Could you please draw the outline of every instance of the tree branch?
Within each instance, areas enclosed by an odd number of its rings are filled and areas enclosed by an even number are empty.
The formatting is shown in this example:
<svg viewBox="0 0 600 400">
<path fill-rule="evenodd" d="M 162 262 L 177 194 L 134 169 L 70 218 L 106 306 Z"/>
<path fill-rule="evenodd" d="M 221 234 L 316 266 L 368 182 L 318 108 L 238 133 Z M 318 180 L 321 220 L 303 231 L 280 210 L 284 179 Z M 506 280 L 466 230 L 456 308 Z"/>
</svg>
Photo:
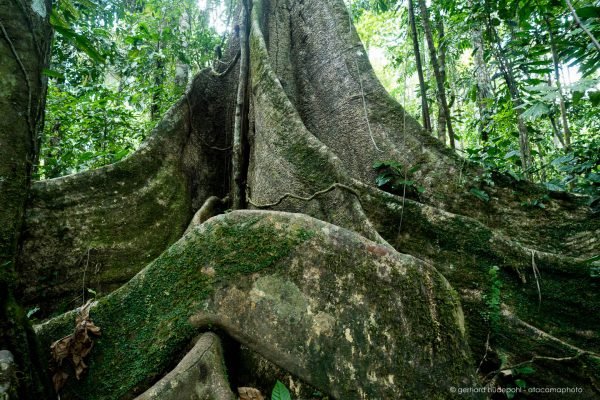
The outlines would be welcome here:
<svg viewBox="0 0 600 400">
<path fill-rule="evenodd" d="M 583 31 L 589 36 L 596 48 L 600 51 L 600 44 L 597 40 L 593 35 L 592 32 L 587 29 L 577 15 L 577 14 L 570 0 L 565 0 L 565 1 L 573 16 L 576 22 Z"/>
</svg>

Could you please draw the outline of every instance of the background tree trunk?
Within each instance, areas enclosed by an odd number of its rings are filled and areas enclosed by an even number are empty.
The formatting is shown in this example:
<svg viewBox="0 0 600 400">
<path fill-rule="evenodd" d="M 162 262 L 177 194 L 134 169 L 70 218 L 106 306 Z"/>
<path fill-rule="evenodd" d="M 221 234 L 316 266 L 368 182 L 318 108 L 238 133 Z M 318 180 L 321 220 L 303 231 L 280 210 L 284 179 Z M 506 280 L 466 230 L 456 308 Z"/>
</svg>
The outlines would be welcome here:
<svg viewBox="0 0 600 400">
<path fill-rule="evenodd" d="M 517 83 L 514 76 L 514 68 L 512 62 L 506 55 L 505 49 L 503 48 L 499 37 L 494 27 L 491 23 L 488 16 L 487 26 L 492 35 L 495 39 L 495 56 L 500 66 L 502 73 L 504 76 L 517 118 L 517 123 L 519 135 L 519 140 L 520 158 L 524 175 L 528 180 L 530 177 L 532 164 L 528 130 L 522 115 L 523 112 L 522 107 L 523 103 Z"/>
<path fill-rule="evenodd" d="M 425 82 L 421 60 L 421 54 L 419 46 L 419 37 L 416 26 L 413 0 L 408 0 L 408 10 L 409 22 L 411 30 L 411 37 L 419 82 L 420 93 L 421 97 L 421 106 L 423 126 L 426 131 L 430 133 L 432 132 L 430 114 L 427 96 L 427 87 Z"/>
<path fill-rule="evenodd" d="M 421 17 L 425 34 L 427 41 L 430 54 L 430 58 L 438 90 L 439 102 L 440 123 L 444 120 L 448 129 L 448 137 L 450 146 L 453 150 L 455 147 L 454 132 L 452 126 L 446 94 L 444 76 L 441 69 L 433 39 L 433 35 L 430 23 L 429 14 L 426 4 L 424 0 L 418 0 L 421 11 Z M 438 130 L 441 134 L 443 128 L 438 125 Z M 445 138 L 441 141 L 445 143 Z"/>
<path fill-rule="evenodd" d="M 571 145 L 571 134 L 570 132 L 565 103 L 564 95 L 560 78 L 560 64 L 554 36 L 550 22 L 546 15 L 545 20 L 549 35 L 554 72 L 556 84 L 559 94 L 559 101 L 562 125 L 564 142 L 567 149 L 569 149 Z"/>
<path fill-rule="evenodd" d="M 472 38 L 474 49 L 474 61 L 477 84 L 477 102 L 480 119 L 478 128 L 482 142 L 486 143 L 489 139 L 490 135 L 492 120 L 492 112 L 491 108 L 493 100 L 493 92 L 490 79 L 490 75 L 484 57 L 484 46 L 483 33 L 480 26 L 474 26 L 472 30 Z"/>
</svg>

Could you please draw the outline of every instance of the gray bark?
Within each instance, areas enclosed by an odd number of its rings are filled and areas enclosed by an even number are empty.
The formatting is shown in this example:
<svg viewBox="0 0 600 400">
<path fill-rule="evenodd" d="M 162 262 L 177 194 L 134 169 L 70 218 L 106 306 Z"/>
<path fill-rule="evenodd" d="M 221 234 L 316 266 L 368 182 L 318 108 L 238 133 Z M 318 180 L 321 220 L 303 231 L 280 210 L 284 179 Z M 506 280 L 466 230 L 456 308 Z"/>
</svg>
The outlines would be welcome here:
<svg viewBox="0 0 600 400">
<path fill-rule="evenodd" d="M 42 70 L 47 66 L 51 33 L 49 22 L 51 2 L 39 0 L 21 2 L 2 0 L 0 4 L 0 120 L 0 351 L 8 351 L 14 356 L 14 371 L 20 379 L 11 382 L 7 398 L 43 398 L 47 396 L 49 386 L 35 337 L 24 312 L 14 296 L 20 266 L 16 262 L 16 256 L 22 237 L 21 233 L 33 168 L 36 163 L 42 129 L 46 86 L 46 80 L 42 75 Z M 0 385 L 7 385 L 2 375 Z"/>
<path fill-rule="evenodd" d="M 149 389 L 134 400 L 235 400 L 236 398 L 230 390 L 224 365 L 223 351 L 219 337 L 212 333 L 205 333 L 200 337 L 195 345 L 171 372 L 166 375 Z"/>
<path fill-rule="evenodd" d="M 103 335 L 90 354 L 88 375 L 80 381 L 68 381 L 63 399 L 81 396 L 89 399 L 133 397 L 159 380 L 198 332 L 214 326 L 276 365 L 334 398 L 451 398 L 449 386 L 478 385 L 474 373 L 485 353 L 485 373 L 530 360 L 540 373 L 526 379 L 531 386 L 552 386 L 563 379 L 585 391 L 579 398 L 596 398 L 600 320 L 572 316 L 594 313 L 600 303 L 587 259 L 598 253 L 600 224 L 581 199 L 568 196 L 547 200 L 545 211 L 519 207 L 522 200 L 550 195 L 544 188 L 498 176 L 495 185 L 482 187 L 491 199 L 485 203 L 468 194 L 480 172 L 424 131 L 385 91 L 375 76 L 342 1 L 254 1 L 248 41 L 248 168 L 246 192 L 249 206 L 282 212 L 239 211 L 210 219 L 178 240 L 192 216 L 210 196 L 224 197 L 231 191 L 231 154 L 240 76 L 204 71 L 195 78 L 186 95 L 172 107 L 145 145 L 130 157 L 109 167 L 34 184 L 22 259 L 25 278 L 43 277 L 44 306 L 75 298 L 81 290 L 83 276 L 93 276 L 104 292 L 126 282 L 121 288 L 99 299 L 91 315 Z M 426 190 L 417 200 L 396 196 L 375 188 L 372 164 L 379 160 L 395 160 L 416 171 L 412 178 Z M 45 344 L 72 331 L 72 313 L 66 313 L 38 327 Z M 488 274 L 492 266 L 500 267 L 496 279 L 502 282 L 498 308 L 489 309 L 495 283 Z M 540 304 L 536 278 L 542 273 Z M 226 56 L 235 63 L 238 46 Z M 41 302 L 30 293 L 32 304 Z"/>
</svg>

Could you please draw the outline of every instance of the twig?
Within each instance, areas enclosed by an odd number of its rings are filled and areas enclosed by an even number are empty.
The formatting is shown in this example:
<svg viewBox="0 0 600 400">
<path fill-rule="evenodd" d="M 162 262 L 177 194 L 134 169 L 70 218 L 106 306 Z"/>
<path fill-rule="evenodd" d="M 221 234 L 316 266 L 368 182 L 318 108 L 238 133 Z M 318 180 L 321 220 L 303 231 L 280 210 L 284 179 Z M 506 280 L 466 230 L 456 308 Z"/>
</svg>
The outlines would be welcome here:
<svg viewBox="0 0 600 400">
<path fill-rule="evenodd" d="M 492 376 L 492 380 L 496 376 L 503 371 L 508 370 L 514 369 L 520 367 L 524 365 L 531 364 L 537 361 L 545 360 L 550 361 L 555 361 L 559 362 L 576 360 L 577 359 L 584 355 L 589 354 L 588 352 L 582 351 L 573 356 L 567 357 L 559 357 L 539 356 L 535 355 L 529 360 L 514 364 L 503 367 L 502 368 L 491 372 L 486 375 L 486 378 Z"/>
<path fill-rule="evenodd" d="M 476 375 L 480 370 L 483 363 L 487 358 L 488 352 L 490 348 L 489 344 L 490 336 L 490 331 L 488 331 L 485 346 L 485 352 L 483 357 L 480 362 L 476 371 Z"/>
<path fill-rule="evenodd" d="M 286 193 L 282 196 L 275 202 L 266 204 L 260 204 L 254 203 L 247 195 L 247 200 L 249 204 L 257 208 L 270 208 L 278 205 L 287 198 L 292 198 L 303 201 L 310 201 L 320 195 L 325 194 L 337 188 L 343 189 L 353 194 L 357 199 L 361 206 L 363 206 L 361 201 L 360 196 L 354 189 L 344 184 L 339 183 L 335 183 L 325 189 L 321 190 L 314 193 L 308 197 L 303 197 L 290 193 Z"/>
<path fill-rule="evenodd" d="M 583 24 L 577 15 L 577 14 L 570 0 L 565 0 L 565 1 L 573 16 L 576 22 L 583 31 L 589 36 L 596 48 L 600 51 L 600 44 L 593 35 L 592 32 L 587 29 Z"/>
<path fill-rule="evenodd" d="M 540 285 L 541 275 L 535 261 L 535 250 L 531 249 L 532 265 L 533 272 L 534 274 L 534 279 L 535 277 L 538 293 L 539 302 L 538 305 L 538 311 L 540 310 L 542 298 Z"/>
</svg>

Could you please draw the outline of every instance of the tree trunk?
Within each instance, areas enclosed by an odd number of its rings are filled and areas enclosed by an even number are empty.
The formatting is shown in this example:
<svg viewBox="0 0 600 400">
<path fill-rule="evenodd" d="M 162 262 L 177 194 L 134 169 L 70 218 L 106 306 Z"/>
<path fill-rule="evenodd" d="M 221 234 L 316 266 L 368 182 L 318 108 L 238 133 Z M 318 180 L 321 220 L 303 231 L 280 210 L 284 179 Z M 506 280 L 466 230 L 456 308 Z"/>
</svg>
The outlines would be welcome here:
<svg viewBox="0 0 600 400">
<path fill-rule="evenodd" d="M 248 30 L 242 29 L 224 59 L 239 67 L 245 56 L 237 57 L 240 44 L 248 39 L 248 85 L 243 90 L 245 74 L 203 72 L 196 76 L 185 95 L 172 107 L 137 153 L 117 163 L 97 170 L 33 184 L 21 258 L 24 280 L 38 283 L 24 293 L 29 304 L 40 304 L 46 314 L 79 295 L 84 274 L 90 287 L 103 295 L 91 309 L 91 318 L 103 329 L 86 362 L 90 370 L 81 380 L 69 379 L 60 398 L 110 399 L 135 397 L 164 377 L 200 331 L 212 330 L 287 371 L 297 383 L 305 382 L 331 398 L 430 399 L 464 398 L 450 388 L 515 383 L 499 371 L 523 362 L 533 364 L 537 373 L 526 377 L 529 387 L 553 386 L 558 382 L 583 389 L 578 398 L 591 399 L 598 396 L 600 320 L 573 316 L 592 315 L 600 305 L 589 259 L 598 253 L 600 224 L 581 199 L 566 195 L 555 198 L 542 187 L 496 175 L 494 186 L 482 186 L 481 171 L 430 136 L 387 94 L 375 76 L 342 0 L 253 0 Z M 233 195 L 231 165 L 246 165 L 242 195 L 251 210 L 240 210 L 211 218 L 182 235 L 196 210 L 211 196 Z M 411 179 L 425 190 L 418 197 L 398 196 L 376 188 L 374 162 L 393 159 L 412 171 Z M 68 312 L 37 327 L 45 345 L 72 332 L 74 313 Z M 239 163 L 232 163 L 235 132 L 245 132 L 248 146 Z M 546 197 L 546 209 L 524 208 L 519 203 Z M 230 383 L 244 387 L 241 375 L 230 369 Z M 488 202 L 473 195 L 473 188 L 488 193 Z M 244 91 L 248 112 L 239 113 Z M 249 371 L 261 371 L 257 362 Z"/>
<path fill-rule="evenodd" d="M 432 131 L 428 101 L 427 96 L 427 87 L 425 82 L 421 60 L 421 55 L 419 45 L 419 36 L 416 28 L 414 7 L 413 4 L 413 0 L 408 0 L 408 8 L 409 22 L 411 30 L 411 38 L 412 40 L 419 83 L 421 98 L 421 106 L 423 126 L 427 132 L 431 133 Z"/>
<path fill-rule="evenodd" d="M 506 55 L 496 30 L 490 22 L 488 16 L 488 28 L 495 39 L 495 56 L 498 61 L 506 82 L 509 92 L 517 117 L 517 126 L 519 134 L 519 140 L 520 158 L 524 176 L 529 180 L 531 177 L 530 171 L 531 167 L 531 153 L 529 139 L 529 133 L 522 116 L 523 111 L 521 107 L 523 103 L 514 75 L 514 68 L 511 61 Z"/>
<path fill-rule="evenodd" d="M 445 84 L 438 59 L 436 50 L 433 39 L 428 10 L 424 0 L 418 0 L 420 7 L 423 26 L 430 54 L 430 58 L 437 86 L 439 99 L 439 111 L 446 123 L 448 130 L 448 136 L 451 148 L 454 149 L 455 147 L 454 133 L 451 122 L 447 99 L 446 100 Z M 441 132 L 443 128 L 438 127 L 438 131 Z M 445 137 L 443 141 L 445 143 Z"/>
<path fill-rule="evenodd" d="M 555 79 L 559 95 L 559 100 L 563 133 L 566 148 L 569 149 L 571 145 L 571 135 L 569 127 L 563 91 L 560 79 L 560 71 L 558 53 L 554 36 L 550 22 L 546 15 L 545 20 L 549 35 L 551 51 L 553 63 Z"/>
<path fill-rule="evenodd" d="M 160 20 L 158 30 L 158 36 L 155 53 L 155 65 L 153 73 L 154 85 L 152 91 L 150 109 L 150 119 L 154 121 L 158 120 L 161 116 L 162 100 L 164 87 L 163 87 L 165 76 L 165 63 L 161 56 L 162 50 L 162 33 L 164 26 L 164 19 Z"/>
<path fill-rule="evenodd" d="M 437 53 L 439 56 L 438 60 L 439 64 L 439 74 L 444 87 L 444 95 L 445 97 L 446 81 L 447 83 L 446 72 L 446 56 L 444 40 L 445 35 L 443 22 L 440 15 L 437 11 L 435 16 L 438 36 L 438 46 Z M 444 144 L 446 141 L 446 127 L 451 121 L 449 120 L 450 112 L 450 104 L 447 104 L 447 108 L 443 106 L 443 102 L 441 94 L 438 89 L 438 105 L 439 103 L 438 112 L 438 137 Z"/>
<path fill-rule="evenodd" d="M 24 3 L 2 0 L 0 4 L 0 58 L 2 62 L 0 69 L 0 185 L 0 348 L 3 360 L 3 370 L 0 383 L 0 398 L 23 399 L 48 398 L 50 385 L 47 378 L 36 338 L 25 313 L 14 297 L 20 267 L 16 262 L 17 250 L 20 244 L 24 213 L 29 191 L 33 167 L 36 163 L 42 129 L 46 86 L 46 79 L 42 77 L 42 70 L 47 66 L 51 34 L 49 19 L 51 5 L 49 1 L 37 1 Z M 4 373 L 5 365 L 15 372 L 12 376 Z"/>
<path fill-rule="evenodd" d="M 492 114 L 493 92 L 488 69 L 484 57 L 484 40 L 482 30 L 480 26 L 474 25 L 471 31 L 474 53 L 474 60 L 475 72 L 477 83 L 477 103 L 480 120 L 478 126 L 480 136 L 483 143 L 487 143 L 490 137 L 492 121 Z"/>
<path fill-rule="evenodd" d="M 181 89 L 185 89 L 189 81 L 190 71 L 190 67 L 185 61 L 178 57 L 176 64 L 175 73 L 175 85 Z M 188 46 L 188 39 L 190 27 L 190 15 L 187 10 L 183 10 L 179 22 L 179 33 L 181 37 L 181 41 L 182 51 L 186 50 Z"/>
</svg>

